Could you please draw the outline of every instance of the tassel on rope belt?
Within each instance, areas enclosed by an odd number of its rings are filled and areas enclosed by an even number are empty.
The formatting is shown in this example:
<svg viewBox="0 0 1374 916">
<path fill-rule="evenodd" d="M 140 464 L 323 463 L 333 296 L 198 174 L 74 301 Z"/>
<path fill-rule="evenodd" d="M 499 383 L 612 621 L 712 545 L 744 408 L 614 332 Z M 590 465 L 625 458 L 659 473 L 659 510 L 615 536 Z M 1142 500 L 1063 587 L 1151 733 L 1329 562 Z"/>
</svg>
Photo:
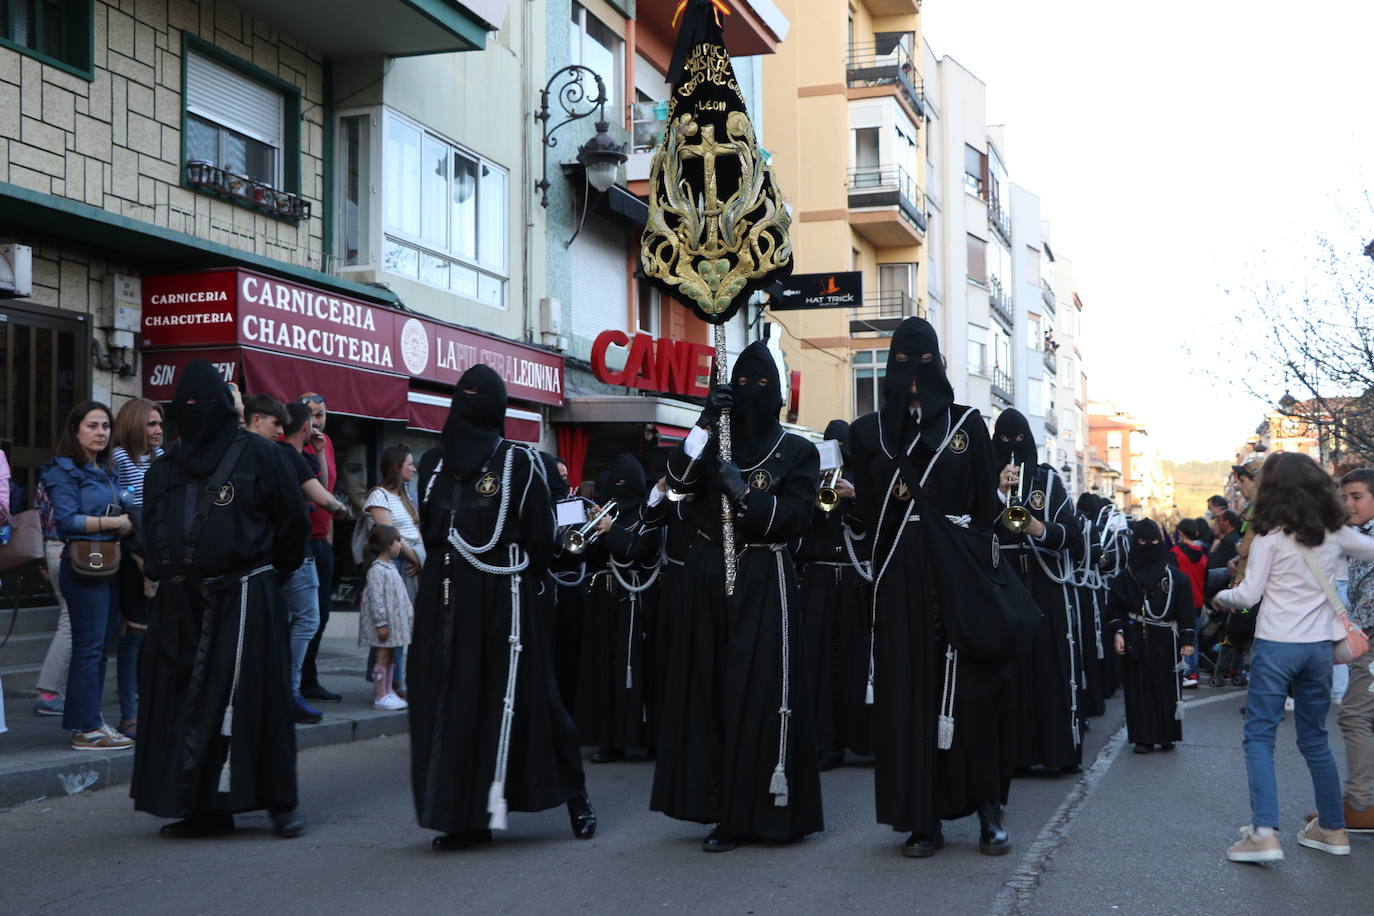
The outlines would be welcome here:
<svg viewBox="0 0 1374 916">
<path fill-rule="evenodd" d="M 264 565 L 238 576 L 224 575 L 201 580 L 201 588 L 208 594 L 225 590 L 230 584 L 237 583 L 240 588 L 239 615 L 234 655 L 234 665 L 231 686 L 219 733 L 226 738 L 232 739 L 234 707 L 241 674 L 241 668 L 248 602 L 247 587 L 249 580 L 261 574 L 272 571 L 272 565 Z M 226 749 L 225 759 L 219 774 L 217 789 L 219 793 L 229 793 L 231 788 L 231 772 L 232 740 Z"/>
<path fill-rule="evenodd" d="M 640 594 L 655 585 L 662 567 L 656 564 L 646 581 L 640 582 L 639 569 L 630 569 L 630 574 L 634 581 L 629 583 L 623 576 L 620 569 L 632 567 L 633 563 L 621 564 L 611 556 L 611 565 L 609 570 L 615 581 L 628 593 L 630 610 L 627 632 L 626 651 L 625 690 L 630 690 L 633 686 L 633 653 L 636 613 Z"/>
<path fill-rule="evenodd" d="M 1143 625 L 1159 629 L 1166 629 L 1170 631 L 1173 650 L 1172 658 L 1176 661 L 1173 668 L 1176 691 L 1176 703 L 1174 719 L 1182 721 L 1184 715 L 1181 690 L 1182 686 L 1179 674 L 1184 667 L 1179 652 L 1177 623 L 1173 621 L 1156 620 L 1137 613 L 1130 613 L 1128 618 Z"/>
</svg>

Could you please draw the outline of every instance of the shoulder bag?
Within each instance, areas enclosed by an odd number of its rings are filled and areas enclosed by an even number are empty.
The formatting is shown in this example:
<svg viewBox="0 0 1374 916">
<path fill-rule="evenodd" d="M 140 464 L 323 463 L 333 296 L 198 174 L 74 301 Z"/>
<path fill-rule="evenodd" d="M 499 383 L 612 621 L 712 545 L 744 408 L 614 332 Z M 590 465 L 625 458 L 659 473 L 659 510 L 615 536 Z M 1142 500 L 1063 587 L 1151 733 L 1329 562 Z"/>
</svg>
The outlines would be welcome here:
<svg viewBox="0 0 1374 916">
<path fill-rule="evenodd" d="M 1361 657 L 1369 651 L 1369 640 L 1363 630 L 1350 622 L 1345 606 L 1338 595 L 1330 578 L 1318 565 L 1309 546 L 1298 543 L 1298 550 L 1305 564 L 1325 593 L 1328 603 L 1337 616 L 1337 620 L 1345 632 L 1345 637 L 1333 641 L 1333 659 L 1336 664 L 1348 664 Z"/>
<path fill-rule="evenodd" d="M 111 581 L 119 572 L 121 557 L 119 540 L 100 540 L 72 539 L 67 541 L 65 554 L 73 576 L 78 581 L 93 585 Z M 118 503 L 118 494 L 115 484 L 111 480 L 111 505 Z"/>
</svg>

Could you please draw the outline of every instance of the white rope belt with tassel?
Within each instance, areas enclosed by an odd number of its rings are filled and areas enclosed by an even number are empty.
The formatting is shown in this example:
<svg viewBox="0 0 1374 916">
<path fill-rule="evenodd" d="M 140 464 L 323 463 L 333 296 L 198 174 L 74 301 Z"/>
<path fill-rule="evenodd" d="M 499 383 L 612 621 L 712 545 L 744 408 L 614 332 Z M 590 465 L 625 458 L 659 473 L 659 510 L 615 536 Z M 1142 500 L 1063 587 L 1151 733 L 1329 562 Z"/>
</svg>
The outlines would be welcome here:
<svg viewBox="0 0 1374 916">
<path fill-rule="evenodd" d="M 247 585 L 250 579 L 274 569 L 271 565 L 265 565 L 249 572 L 239 578 L 240 602 L 232 681 L 227 703 L 221 722 L 220 735 L 232 739 L 233 719 L 236 694 L 240 682 L 242 657 L 248 604 Z M 225 759 L 219 774 L 217 789 L 219 793 L 229 793 L 231 789 L 231 772 L 232 740 L 230 740 L 226 749 Z"/>
</svg>

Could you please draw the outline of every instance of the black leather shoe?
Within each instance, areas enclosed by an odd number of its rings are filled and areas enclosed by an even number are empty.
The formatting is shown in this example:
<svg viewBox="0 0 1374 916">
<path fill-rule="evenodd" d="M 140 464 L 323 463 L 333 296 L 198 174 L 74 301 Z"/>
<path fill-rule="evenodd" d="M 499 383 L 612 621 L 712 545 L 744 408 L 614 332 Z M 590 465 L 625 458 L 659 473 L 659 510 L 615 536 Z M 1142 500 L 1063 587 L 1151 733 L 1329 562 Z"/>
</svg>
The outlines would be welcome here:
<svg viewBox="0 0 1374 916">
<path fill-rule="evenodd" d="M 269 813 L 276 835 L 283 838 L 293 838 L 303 834 L 306 825 L 298 807 L 294 806 L 289 808 L 271 809 Z"/>
<path fill-rule="evenodd" d="M 737 848 L 738 843 L 735 837 L 726 832 L 718 825 L 703 841 L 702 848 L 704 852 L 724 852 L 731 851 Z"/>
<path fill-rule="evenodd" d="M 1173 751 L 1175 746 L 1173 742 L 1166 742 L 1159 745 L 1159 749 L 1162 751 Z"/>
<path fill-rule="evenodd" d="M 590 762 L 599 764 L 619 761 L 624 759 L 625 755 L 623 749 L 608 747 L 600 747 L 589 756 Z"/>
<path fill-rule="evenodd" d="M 1154 749 L 1152 745 L 1144 744 L 1136 744 L 1133 749 L 1135 754 L 1149 754 L 1154 752 Z"/>
<path fill-rule="evenodd" d="M 173 823 L 162 826 L 159 831 L 160 836 L 176 839 L 194 839 L 230 833 L 235 829 L 233 815 L 227 812 L 204 812 Z"/>
<path fill-rule="evenodd" d="M 824 772 L 838 768 L 843 764 L 844 756 L 843 750 L 821 750 L 818 755 L 818 767 L 819 771 Z"/>
<path fill-rule="evenodd" d="M 909 857 L 924 858 L 933 856 L 936 851 L 944 847 L 944 839 L 942 831 L 938 831 L 932 835 L 912 833 L 905 842 L 902 849 L 903 855 Z"/>
<path fill-rule="evenodd" d="M 1005 827 L 1003 810 L 1000 804 L 981 805 L 978 812 L 980 823 L 980 852 L 987 855 L 1003 855 L 1010 850 L 1010 840 L 1009 833 Z"/>
<path fill-rule="evenodd" d="M 455 851 L 469 848 L 491 842 L 492 836 L 490 829 L 478 829 L 444 834 L 436 837 L 432 840 L 432 849 L 439 851 Z"/>
<path fill-rule="evenodd" d="M 1063 775 L 1076 775 L 1081 774 L 1083 770 L 1081 765 L 1069 765 L 1067 766 L 1062 766 L 1058 768 L 1059 773 Z"/>
<path fill-rule="evenodd" d="M 318 701 L 331 702 L 339 702 L 343 699 L 340 694 L 332 692 L 324 688 L 322 685 L 317 684 L 310 686 L 303 686 L 300 692 L 304 698 Z"/>
<path fill-rule="evenodd" d="M 592 838 L 596 834 L 597 824 L 597 817 L 587 795 L 584 794 L 567 802 L 567 808 L 574 837 L 583 840 Z"/>
</svg>

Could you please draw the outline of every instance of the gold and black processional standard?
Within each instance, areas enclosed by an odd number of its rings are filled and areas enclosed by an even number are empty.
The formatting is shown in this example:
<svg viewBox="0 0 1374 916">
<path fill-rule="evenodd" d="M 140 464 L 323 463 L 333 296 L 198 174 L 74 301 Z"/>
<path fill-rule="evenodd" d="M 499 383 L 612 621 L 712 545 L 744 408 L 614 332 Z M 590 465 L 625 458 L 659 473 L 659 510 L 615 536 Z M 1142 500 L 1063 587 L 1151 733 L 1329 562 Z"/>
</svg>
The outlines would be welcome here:
<svg viewBox="0 0 1374 916">
<path fill-rule="evenodd" d="M 655 286 L 713 326 L 716 381 L 728 384 L 724 326 L 753 293 L 792 273 L 790 217 L 756 136 L 723 39 L 720 16 L 731 14 L 723 0 L 680 0 L 675 17 L 679 30 L 668 81 L 673 87 L 666 130 L 653 155 L 649 184 L 648 219 L 641 243 L 642 272 Z M 725 557 L 727 594 L 733 594 L 736 564 L 732 511 L 728 497 L 722 496 L 722 541 Z M 718 446 L 723 459 L 731 459 L 729 416 L 721 415 Z"/>
</svg>

